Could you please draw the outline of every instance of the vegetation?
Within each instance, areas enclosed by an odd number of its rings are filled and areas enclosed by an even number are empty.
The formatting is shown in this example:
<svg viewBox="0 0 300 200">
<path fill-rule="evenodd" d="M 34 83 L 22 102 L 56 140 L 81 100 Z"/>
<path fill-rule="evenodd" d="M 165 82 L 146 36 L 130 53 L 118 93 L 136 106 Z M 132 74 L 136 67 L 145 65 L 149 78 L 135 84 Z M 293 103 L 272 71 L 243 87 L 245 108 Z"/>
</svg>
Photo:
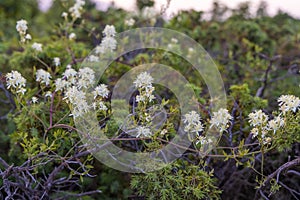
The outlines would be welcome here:
<svg viewBox="0 0 300 200">
<path fill-rule="evenodd" d="M 154 1 L 137 0 L 138 11 L 134 14 L 112 6 L 106 11 L 97 11 L 93 2 L 78 0 L 56 0 L 49 11 L 41 13 L 35 0 L 20 1 L 2 0 L 0 4 L 0 146 L 0 198 L 7 199 L 216 199 L 300 199 L 300 159 L 299 155 L 300 143 L 300 75 L 299 59 L 300 51 L 300 20 L 280 11 L 274 16 L 268 16 L 266 3 L 262 1 L 255 14 L 250 12 L 250 4 L 245 2 L 232 9 L 216 1 L 209 13 L 194 10 L 182 11 L 166 22 L 163 17 L 169 3 L 160 12 L 153 9 Z M 227 97 L 226 106 L 215 110 L 213 106 L 218 99 L 210 99 L 210 92 L 205 80 L 189 62 L 175 53 L 187 51 L 190 58 L 199 58 L 194 49 L 189 49 L 174 38 L 164 39 L 170 51 L 159 49 L 139 49 L 125 53 L 112 61 L 98 81 L 96 66 L 104 66 L 120 47 L 117 33 L 131 29 L 149 26 L 172 29 L 191 37 L 203 47 L 213 59 L 221 75 Z M 157 152 L 169 144 L 175 152 L 160 152 L 161 157 L 171 157 L 178 152 L 182 153 L 172 162 L 166 162 L 161 165 L 153 164 L 145 154 L 135 154 L 135 161 L 142 161 L 128 166 L 117 151 L 100 151 L 111 144 L 128 152 L 141 153 Z M 184 95 L 191 91 L 196 95 L 188 100 L 195 109 L 188 112 L 181 110 L 180 102 L 171 89 L 158 83 L 158 77 L 170 80 L 169 85 L 176 85 L 178 74 L 183 75 L 188 82 L 177 87 Z M 113 100 L 113 87 L 131 85 L 132 92 L 126 108 L 122 107 L 124 101 Z M 101 162 L 104 154 L 108 160 L 112 158 L 124 165 L 123 172 Z M 170 66 L 177 72 L 164 78 L 162 71 L 150 70 Z M 182 132 L 189 146 L 182 146 L 173 142 Z M 131 75 L 132 81 L 122 85 L 118 83 L 126 73 Z M 158 68 L 155 64 L 146 70 L 140 66 L 148 63 L 160 63 Z M 217 134 L 217 140 L 209 135 L 210 130 Z M 101 130 L 103 135 L 94 134 L 96 128 Z M 129 167 L 134 172 L 147 172 L 143 173 L 129 173 Z"/>
</svg>

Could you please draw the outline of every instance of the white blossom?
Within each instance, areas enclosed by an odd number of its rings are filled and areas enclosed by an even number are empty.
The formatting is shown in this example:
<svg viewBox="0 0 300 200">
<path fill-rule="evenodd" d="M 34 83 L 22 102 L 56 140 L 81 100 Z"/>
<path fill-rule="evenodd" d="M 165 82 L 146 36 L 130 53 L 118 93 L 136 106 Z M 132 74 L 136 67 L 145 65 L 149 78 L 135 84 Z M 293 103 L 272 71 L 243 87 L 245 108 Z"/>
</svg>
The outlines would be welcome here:
<svg viewBox="0 0 300 200">
<path fill-rule="evenodd" d="M 61 14 L 61 18 L 62 17 L 66 18 L 68 15 L 68 13 L 64 12 Z"/>
<path fill-rule="evenodd" d="M 59 57 L 55 57 L 53 60 L 55 66 L 60 66 L 61 62 L 60 63 L 60 58 Z"/>
<path fill-rule="evenodd" d="M 93 92 L 94 98 L 95 99 L 99 96 L 103 98 L 107 98 L 109 93 L 109 91 L 107 87 L 107 85 L 103 84 L 99 84 L 101 85 L 97 86 Z"/>
<path fill-rule="evenodd" d="M 117 40 L 116 42 L 115 38 L 111 37 L 107 37 L 103 38 L 99 48 L 100 48 L 100 52 L 102 53 L 108 51 L 108 50 L 112 52 L 112 51 L 116 49 L 117 44 Z"/>
<path fill-rule="evenodd" d="M 81 16 L 83 9 L 84 4 L 85 6 L 85 1 L 81 0 L 76 0 L 76 3 L 74 4 L 75 5 L 69 8 L 69 13 L 70 11 L 71 15 L 74 19 L 81 18 Z"/>
<path fill-rule="evenodd" d="M 283 119 L 279 116 L 278 116 L 273 119 L 269 121 L 267 126 L 269 130 L 273 130 L 275 134 L 275 132 L 280 128 L 283 127 L 285 123 L 284 124 L 284 119 Z"/>
<path fill-rule="evenodd" d="M 106 111 L 108 109 L 106 105 L 105 106 L 104 102 L 100 101 L 99 104 L 99 110 L 102 111 Z"/>
<path fill-rule="evenodd" d="M 38 43 L 37 44 L 36 42 L 32 44 L 32 48 L 36 51 L 40 51 L 38 52 L 42 51 L 42 44 Z"/>
<path fill-rule="evenodd" d="M 72 110 L 72 115 L 75 117 L 81 116 L 89 110 L 89 107 L 87 102 L 86 99 L 85 93 L 74 86 L 73 86 L 69 88 L 68 88 L 66 92 L 65 97 L 62 99 L 66 100 L 66 102 L 71 104 L 73 109 Z"/>
<path fill-rule="evenodd" d="M 300 99 L 297 97 L 293 95 L 284 95 L 280 96 L 278 100 L 280 108 L 279 109 L 284 113 L 288 112 L 289 111 L 297 112 L 296 111 L 298 107 L 299 109 L 300 105 Z"/>
<path fill-rule="evenodd" d="M 40 70 L 37 70 L 36 75 L 36 81 L 43 83 L 46 83 L 44 84 L 49 85 L 51 77 L 50 73 L 42 69 L 38 69 Z"/>
<path fill-rule="evenodd" d="M 184 115 L 184 120 L 182 121 L 186 124 L 183 131 L 188 132 L 192 133 L 195 132 L 197 133 L 203 131 L 204 128 L 200 120 L 201 120 L 201 118 L 199 114 L 194 111 L 190 111 L 190 112 Z"/>
<path fill-rule="evenodd" d="M 71 85 L 70 84 L 70 83 L 65 80 L 64 80 L 60 78 L 59 78 L 55 80 L 55 84 L 56 88 L 55 91 L 62 91 Z"/>
<path fill-rule="evenodd" d="M 91 55 L 88 57 L 88 61 L 93 62 L 99 62 L 99 57 L 98 57 L 94 55 Z"/>
<path fill-rule="evenodd" d="M 21 93 L 23 96 L 27 90 L 24 88 L 20 88 L 15 92 L 17 93 Z"/>
<path fill-rule="evenodd" d="M 196 146 L 199 142 L 202 146 L 203 145 L 209 144 L 213 142 L 211 138 L 207 138 L 203 136 L 198 136 L 196 142 Z"/>
<path fill-rule="evenodd" d="M 213 112 L 213 115 L 211 121 L 210 119 L 211 127 L 213 126 L 217 127 L 222 133 L 225 130 L 227 125 L 230 119 L 231 121 L 232 117 L 229 113 L 227 109 L 221 108 L 219 111 L 215 112 Z"/>
<path fill-rule="evenodd" d="M 138 127 L 137 128 L 137 133 L 136 137 L 145 136 L 143 137 L 148 137 L 152 135 L 152 133 L 150 129 L 144 126 L 140 126 Z"/>
<path fill-rule="evenodd" d="M 26 40 L 31 40 L 32 38 L 30 34 L 26 34 L 25 37 Z"/>
<path fill-rule="evenodd" d="M 51 91 L 47 91 L 45 94 L 45 98 L 52 98 L 52 92 Z"/>
<path fill-rule="evenodd" d="M 32 97 L 31 102 L 35 104 L 36 103 L 38 103 L 38 98 L 36 97 Z"/>
<path fill-rule="evenodd" d="M 129 18 L 131 19 L 125 20 L 125 25 L 129 26 L 133 26 L 135 24 L 135 20 L 133 18 Z"/>
<path fill-rule="evenodd" d="M 25 35 L 28 28 L 27 25 L 27 21 L 22 19 L 18 21 L 17 22 L 16 29 L 19 33 L 20 34 Z"/>
<path fill-rule="evenodd" d="M 74 33 L 70 33 L 69 38 L 71 40 L 75 40 L 76 38 L 76 34 Z"/>
<path fill-rule="evenodd" d="M 136 102 L 145 102 L 147 101 L 152 102 L 155 98 L 155 96 L 151 93 L 153 93 L 155 89 L 152 85 L 153 79 L 151 75 L 147 72 L 142 72 L 144 73 L 139 74 L 133 83 L 134 83 L 135 87 L 139 89 L 140 94 L 136 96 Z"/>
<path fill-rule="evenodd" d="M 171 38 L 171 42 L 174 43 L 178 43 L 178 40 L 175 38 Z"/>
<path fill-rule="evenodd" d="M 255 128 L 251 129 L 252 138 L 253 138 L 257 137 L 259 133 L 259 129 L 258 128 Z"/>
<path fill-rule="evenodd" d="M 77 74 L 77 72 L 69 65 L 67 66 L 65 71 L 62 75 L 68 79 L 68 80 L 72 78 L 75 78 Z"/>
<path fill-rule="evenodd" d="M 148 72 L 144 72 L 140 74 L 139 74 L 134 82 L 136 88 L 143 88 L 152 87 L 153 78 Z"/>
<path fill-rule="evenodd" d="M 17 89 L 21 89 L 23 87 L 25 87 L 26 83 L 26 79 L 17 71 L 12 71 L 9 73 L 7 73 L 5 77 L 6 77 L 7 87 L 9 90 L 12 87 Z M 22 91 L 23 91 L 23 90 L 20 92 L 24 94 Z"/>
<path fill-rule="evenodd" d="M 103 31 L 104 36 L 107 37 L 115 37 L 116 31 L 114 25 L 106 25 Z"/>
<path fill-rule="evenodd" d="M 88 88 L 88 86 L 92 85 L 94 82 L 95 76 L 95 72 L 90 68 L 87 67 L 79 69 L 78 76 L 78 87 L 79 89 L 84 88 Z"/>
<path fill-rule="evenodd" d="M 258 110 L 258 111 L 253 112 L 248 115 L 250 119 L 249 120 L 249 121 L 252 126 L 256 126 L 265 124 L 268 120 L 268 116 L 264 113 L 263 114 L 262 110 Z"/>
</svg>

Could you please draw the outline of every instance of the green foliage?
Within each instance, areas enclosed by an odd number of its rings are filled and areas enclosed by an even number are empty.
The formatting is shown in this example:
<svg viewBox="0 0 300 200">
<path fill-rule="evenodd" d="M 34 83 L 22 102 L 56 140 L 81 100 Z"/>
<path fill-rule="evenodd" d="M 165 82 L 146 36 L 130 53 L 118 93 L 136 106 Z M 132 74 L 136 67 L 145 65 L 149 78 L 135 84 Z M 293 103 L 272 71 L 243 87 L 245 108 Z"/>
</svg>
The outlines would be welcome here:
<svg viewBox="0 0 300 200">
<path fill-rule="evenodd" d="M 215 180 L 213 177 L 213 171 L 207 172 L 204 170 L 204 166 L 191 165 L 186 162 L 175 162 L 175 163 L 168 165 L 160 171 L 137 175 L 132 176 L 131 187 L 136 190 L 139 196 L 143 196 L 147 199 L 189 199 L 218 199 L 221 192 L 215 185 Z"/>
<path fill-rule="evenodd" d="M 5 88 L 5 77 L 1 83 L 0 155 L 14 170 L 9 177 L 2 176 L 4 167 L 2 162 L 0 176 L 12 182 L 24 183 L 11 175 L 31 173 L 26 179 L 34 179 L 33 183 L 25 186 L 31 191 L 39 187 L 41 191 L 47 187 L 43 185 L 54 170 L 61 169 L 53 178 L 58 182 L 68 180 L 74 185 L 53 186 L 48 195 L 51 199 L 65 198 L 76 199 L 81 192 L 101 190 L 102 194 L 94 193 L 80 199 L 123 199 L 127 198 L 166 199 L 254 199 L 254 184 L 259 191 L 267 192 L 275 199 L 289 199 L 293 197 L 285 191 L 286 187 L 274 177 L 267 183 L 270 174 L 291 159 L 297 159 L 300 139 L 300 113 L 298 107 L 295 112 L 289 111 L 284 114 L 278 111 L 278 97 L 283 94 L 292 94 L 300 97 L 299 82 L 299 44 L 300 20 L 280 12 L 273 17 L 266 15 L 266 5 L 261 3 L 255 17 L 250 17 L 250 3 L 242 3 L 237 8 L 231 9 L 218 2 L 214 2 L 210 20 L 204 17 L 204 11 L 182 11 L 167 22 L 159 16 L 155 19 L 145 19 L 138 14 L 129 13 L 121 9 L 111 8 L 104 12 L 96 10 L 92 2 L 86 3 L 82 18 L 62 17 L 62 12 L 66 12 L 74 4 L 73 0 L 55 0 L 50 10 L 45 13 L 39 11 L 35 0 L 22 1 L 2 0 L 0 4 L 0 76 L 12 70 L 20 71 L 27 81 L 27 90 L 25 95 L 11 94 Z M 132 28 L 154 25 L 172 29 L 186 34 L 196 40 L 209 52 L 217 64 L 224 82 L 227 98 L 228 111 L 233 118 L 228 123 L 217 148 L 204 158 L 199 158 L 200 141 L 196 138 L 181 158 L 161 170 L 145 174 L 132 174 L 118 172 L 109 168 L 98 162 L 88 153 L 81 157 L 75 157 L 85 150 L 70 113 L 71 105 L 64 100 L 65 91 L 55 91 L 54 81 L 62 76 L 69 64 L 77 71 L 80 67 L 81 63 L 93 48 L 101 42 L 105 25 L 114 25 L 118 33 L 130 28 L 123 21 L 132 17 L 136 21 Z M 129 111 L 134 111 L 130 118 L 132 124 L 112 118 L 111 102 L 104 102 L 109 110 L 97 114 L 101 126 L 107 137 L 120 140 L 113 143 L 129 151 L 137 151 L 146 152 L 155 151 L 167 144 L 176 136 L 181 117 L 178 101 L 171 91 L 159 85 L 154 85 L 157 96 L 154 102 L 137 104 L 132 100 Z M 186 60 L 173 53 L 161 50 L 145 49 L 126 53 L 112 63 L 99 82 L 109 84 L 109 89 L 113 88 L 122 75 L 137 66 L 147 63 L 158 63 L 172 67 L 186 78 L 189 83 L 181 89 L 193 89 L 197 98 L 191 100 L 198 106 L 204 128 L 209 130 L 212 117 L 209 93 L 201 76 Z M 145 140 L 123 141 L 118 136 L 122 134 L 128 139 L 135 138 L 120 129 L 120 124 L 128 123 L 132 127 L 139 125 L 151 126 L 153 122 L 146 117 L 155 115 L 161 107 L 166 111 L 166 122 Z M 254 137 L 249 122 L 249 114 L 261 108 L 270 120 L 277 116 L 282 117 L 285 125 L 274 132 L 270 129 L 266 134 L 272 141 L 264 145 L 261 132 L 258 137 Z M 23 19 L 28 21 L 29 32 L 34 39 L 25 43 L 18 42 L 20 38 L 16 30 L 16 21 Z M 36 71 L 42 68 L 52 75 L 49 87 L 36 82 Z M 137 0 L 139 11 L 146 6 L 153 6 L 154 0 Z M 33 42 L 43 43 L 43 52 L 35 52 L 31 46 Z M 170 47 L 179 51 L 185 51 L 169 38 Z M 293 178 L 282 180 L 300 189 Z M 20 172 L 21 166 L 31 166 L 26 173 Z M 5 190 L 4 181 L 0 179 L 0 193 Z M 60 57 L 60 65 L 56 66 L 53 61 L 54 57 Z M 265 85 L 263 93 L 257 97 L 256 92 Z M 128 111 L 119 109 L 119 115 L 126 116 Z M 54 94 L 53 98 L 45 97 L 47 90 Z M 76 39 L 69 39 L 70 33 L 76 33 Z M 38 97 L 39 102 L 33 103 L 31 97 Z M 141 94 L 143 90 L 138 90 L 132 95 Z M 119 103 L 125 102 L 114 102 L 117 109 Z M 232 15 L 225 18 L 230 10 Z M 147 167 L 152 168 L 151 162 Z M 286 175 L 282 173 L 279 178 Z"/>
</svg>

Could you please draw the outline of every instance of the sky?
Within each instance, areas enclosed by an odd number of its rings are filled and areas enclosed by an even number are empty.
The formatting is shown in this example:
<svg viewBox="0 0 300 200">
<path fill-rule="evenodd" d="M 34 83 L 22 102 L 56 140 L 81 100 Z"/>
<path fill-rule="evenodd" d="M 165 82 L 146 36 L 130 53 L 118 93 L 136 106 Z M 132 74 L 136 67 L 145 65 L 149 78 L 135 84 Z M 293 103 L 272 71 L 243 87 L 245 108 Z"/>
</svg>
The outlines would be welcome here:
<svg viewBox="0 0 300 200">
<path fill-rule="evenodd" d="M 170 6 L 166 12 L 166 18 L 170 18 L 173 14 L 178 12 L 178 10 L 185 10 L 192 9 L 204 11 L 209 11 L 211 8 L 213 0 L 171 0 Z M 300 19 L 300 1 L 296 0 L 265 0 L 268 4 L 268 14 L 273 15 L 280 9 L 291 14 L 292 15 Z M 109 6 L 112 1 L 113 1 L 116 6 L 132 11 L 135 10 L 135 0 L 91 0 L 97 4 L 97 8 L 104 10 Z M 235 8 L 238 3 L 246 1 L 244 0 L 220 0 L 218 1 L 224 4 L 231 8 Z M 45 11 L 51 4 L 51 0 L 39 0 L 41 8 Z M 159 10 L 162 5 L 166 5 L 167 0 L 156 0 L 155 7 Z M 261 0 L 248 0 L 251 4 L 253 12 Z"/>
</svg>

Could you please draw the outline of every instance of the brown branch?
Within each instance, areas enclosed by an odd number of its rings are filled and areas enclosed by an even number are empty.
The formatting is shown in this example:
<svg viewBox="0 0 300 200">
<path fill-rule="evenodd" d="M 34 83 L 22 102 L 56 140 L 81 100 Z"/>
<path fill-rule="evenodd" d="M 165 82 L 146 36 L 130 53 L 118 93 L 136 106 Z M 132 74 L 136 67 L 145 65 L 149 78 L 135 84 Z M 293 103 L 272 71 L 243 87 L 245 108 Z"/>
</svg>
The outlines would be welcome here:
<svg viewBox="0 0 300 200">
<path fill-rule="evenodd" d="M 285 170 L 286 170 L 292 167 L 300 165 L 300 157 L 299 157 L 295 159 L 286 163 L 281 166 L 275 171 L 272 174 L 268 175 L 266 179 L 261 186 L 261 187 L 256 190 L 260 192 L 264 186 L 274 178 L 276 177 L 276 182 L 279 183 L 279 177 L 282 171 Z"/>
</svg>

